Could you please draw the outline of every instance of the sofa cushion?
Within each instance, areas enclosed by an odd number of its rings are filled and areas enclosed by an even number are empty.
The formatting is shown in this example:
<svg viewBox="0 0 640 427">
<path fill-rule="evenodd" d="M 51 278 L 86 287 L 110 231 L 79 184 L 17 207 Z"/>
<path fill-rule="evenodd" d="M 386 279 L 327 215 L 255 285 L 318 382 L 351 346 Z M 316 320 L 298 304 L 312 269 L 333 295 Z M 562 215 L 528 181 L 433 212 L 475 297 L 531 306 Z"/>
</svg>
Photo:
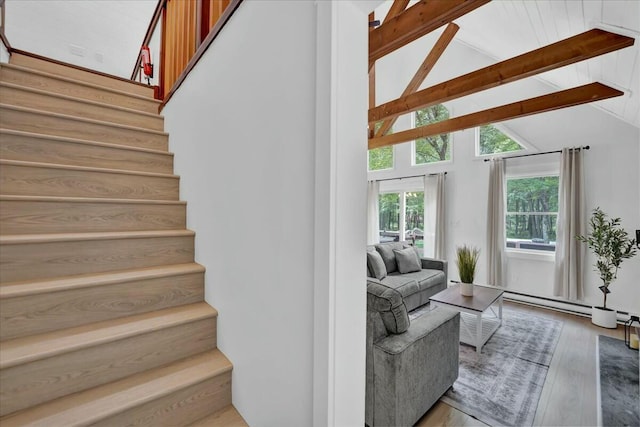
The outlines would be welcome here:
<svg viewBox="0 0 640 427">
<path fill-rule="evenodd" d="M 440 270 L 425 269 L 421 269 L 420 271 L 408 273 L 403 275 L 407 280 L 410 279 L 414 280 L 417 282 L 420 289 L 425 289 L 430 288 L 434 286 L 441 285 L 444 281 L 444 272 Z"/>
<path fill-rule="evenodd" d="M 387 331 L 391 334 L 399 334 L 405 332 L 408 328 L 410 323 L 407 311 L 401 294 L 396 290 L 376 280 L 367 280 L 367 310 L 379 313 Z"/>
<path fill-rule="evenodd" d="M 398 249 L 399 250 L 404 248 L 404 244 L 400 242 L 392 242 L 388 243 L 379 244 L 375 245 L 376 250 L 379 252 L 385 264 L 386 269 L 388 274 L 392 273 L 397 271 L 397 264 L 394 249 Z"/>
<path fill-rule="evenodd" d="M 372 277 L 374 277 L 378 279 L 382 279 L 387 276 L 387 271 L 383 260 L 379 252 L 375 251 L 367 251 L 367 265 Z"/>
<path fill-rule="evenodd" d="M 399 273 L 403 274 L 412 272 L 421 271 L 421 263 L 419 258 L 414 248 L 410 247 L 405 248 L 400 250 L 394 248 L 394 252 Z"/>
</svg>

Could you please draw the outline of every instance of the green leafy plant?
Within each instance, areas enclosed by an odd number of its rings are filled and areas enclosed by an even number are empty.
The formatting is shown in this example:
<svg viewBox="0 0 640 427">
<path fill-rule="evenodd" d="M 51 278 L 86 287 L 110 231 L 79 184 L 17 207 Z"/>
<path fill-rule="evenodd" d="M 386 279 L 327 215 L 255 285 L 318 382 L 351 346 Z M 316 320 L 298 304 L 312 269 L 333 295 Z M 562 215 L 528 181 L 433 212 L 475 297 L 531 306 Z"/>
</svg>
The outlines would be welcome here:
<svg viewBox="0 0 640 427">
<path fill-rule="evenodd" d="M 455 248 L 457 256 L 456 263 L 457 264 L 461 281 L 465 283 L 473 283 L 476 267 L 480 252 L 478 248 L 465 246 Z"/>
<path fill-rule="evenodd" d="M 575 236 L 578 240 L 586 243 L 597 257 L 593 270 L 599 272 L 603 285 L 599 287 L 604 295 L 603 308 L 606 309 L 607 294 L 610 293 L 609 287 L 613 281 L 617 278 L 617 273 L 623 260 L 632 257 L 636 254 L 636 240 L 629 238 L 628 234 L 620 225 L 620 218 L 609 218 L 598 206 L 593 212 L 589 223 L 590 231 L 586 236 Z"/>
</svg>

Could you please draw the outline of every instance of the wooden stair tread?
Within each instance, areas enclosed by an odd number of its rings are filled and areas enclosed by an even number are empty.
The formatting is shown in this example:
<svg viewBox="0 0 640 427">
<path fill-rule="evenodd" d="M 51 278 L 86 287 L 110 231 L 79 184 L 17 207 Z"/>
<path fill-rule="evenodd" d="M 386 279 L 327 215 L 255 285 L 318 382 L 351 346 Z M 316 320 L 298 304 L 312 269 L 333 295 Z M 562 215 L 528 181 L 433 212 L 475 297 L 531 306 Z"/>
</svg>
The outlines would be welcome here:
<svg viewBox="0 0 640 427">
<path fill-rule="evenodd" d="M 100 90 L 116 93 L 134 98 L 136 98 L 157 104 L 159 107 L 163 102 L 154 98 L 138 94 L 124 91 L 113 88 L 92 83 L 80 80 L 73 79 L 62 75 L 50 73 L 44 71 L 15 64 L 4 63 L 0 63 L 0 68 L 11 68 L 45 77 L 61 80 L 80 85 Z"/>
<path fill-rule="evenodd" d="M 148 148 L 131 146 L 101 142 L 68 137 L 43 134 L 36 133 L 17 130 L 0 128 L 0 134 L 4 134 L 56 141 L 73 143 L 78 144 L 91 145 L 115 149 L 165 155 L 170 156 L 175 156 L 172 152 Z"/>
<path fill-rule="evenodd" d="M 0 194 L 0 201 L 28 201 L 51 202 L 82 203 L 102 203 L 107 204 L 111 203 L 132 204 L 146 204 L 169 205 L 186 205 L 186 201 L 176 200 L 165 200 L 143 199 L 130 199 L 108 198 L 75 197 L 49 196 L 12 195 L 4 195 Z"/>
<path fill-rule="evenodd" d="M 58 169 L 79 171 L 107 173 L 131 175 L 155 177 L 179 179 L 178 175 L 153 172 L 146 172 L 126 170 L 106 168 L 103 168 L 80 166 L 38 162 L 34 162 L 18 160 L 12 160 L 0 159 L 0 165 L 6 165 L 28 167 L 35 167 L 53 169 Z"/>
<path fill-rule="evenodd" d="M 204 272 L 205 268 L 201 265 L 196 263 L 187 263 L 156 267 L 141 268 L 111 272 L 80 275 L 49 279 L 19 282 L 14 282 L 7 284 L 0 284 L 0 299 L 7 299 L 45 293 L 64 291 L 75 289 L 108 285 L 138 280 L 148 279 Z"/>
<path fill-rule="evenodd" d="M 19 338 L 2 342 L 1 350 L 0 369 L 4 369 L 65 353 L 134 336 L 147 332 L 179 325 L 201 319 L 217 316 L 217 311 L 206 303 L 202 302 L 127 317 L 104 321 L 48 333 Z"/>
<path fill-rule="evenodd" d="M 20 65 L 32 69 L 44 71 L 49 73 L 66 77 L 79 81 L 89 82 L 104 87 L 109 87 L 130 93 L 135 93 L 153 99 L 154 95 L 154 87 L 120 77 L 100 72 L 94 70 L 38 55 L 32 53 L 22 52 L 14 49 L 9 60 L 9 64 Z"/>
<path fill-rule="evenodd" d="M 73 101 L 84 104 L 113 109 L 124 112 L 156 119 L 163 119 L 160 114 L 151 113 L 119 106 L 86 99 L 71 96 L 43 90 L 13 83 L 0 81 L 0 87 L 6 87 L 25 91 L 44 96 L 63 99 Z"/>
<path fill-rule="evenodd" d="M 233 405 L 229 405 L 220 410 L 189 425 L 189 427 L 247 427 L 249 426 Z"/>
<path fill-rule="evenodd" d="M 15 244 L 44 243 L 53 242 L 101 240 L 129 239 L 163 237 L 177 237 L 194 236 L 195 232 L 188 230 L 159 230 L 157 231 L 137 231 L 115 232 L 76 233 L 42 234 L 8 235 L 0 236 L 0 244 L 6 245 Z"/>
<path fill-rule="evenodd" d="M 17 111 L 28 112 L 34 112 L 38 114 L 47 116 L 73 120 L 85 123 L 91 123 L 106 126 L 137 131 L 164 136 L 168 136 L 167 132 L 160 131 L 139 127 L 92 119 L 70 115 L 61 114 L 32 108 L 17 106 L 9 104 L 0 103 L 0 108 Z"/>
<path fill-rule="evenodd" d="M 231 363 L 219 350 L 215 349 L 165 366 L 147 371 L 107 384 L 61 398 L 8 416 L 0 420 L 3 427 L 31 425 L 38 426 L 58 426 L 75 425 L 81 421 L 85 425 L 89 425 L 126 410 L 169 394 L 177 390 L 230 371 L 232 367 Z"/>
</svg>

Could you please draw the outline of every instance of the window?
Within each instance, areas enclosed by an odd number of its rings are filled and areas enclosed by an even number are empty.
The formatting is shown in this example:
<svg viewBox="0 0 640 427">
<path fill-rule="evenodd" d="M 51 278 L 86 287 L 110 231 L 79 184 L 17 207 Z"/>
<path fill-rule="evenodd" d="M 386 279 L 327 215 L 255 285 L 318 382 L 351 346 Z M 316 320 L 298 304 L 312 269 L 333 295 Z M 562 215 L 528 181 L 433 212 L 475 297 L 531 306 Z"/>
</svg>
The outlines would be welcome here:
<svg viewBox="0 0 640 427">
<path fill-rule="evenodd" d="M 392 169 L 394 165 L 393 152 L 393 146 L 387 146 L 369 150 L 368 155 L 368 169 L 371 171 L 377 170 Z"/>
<path fill-rule="evenodd" d="M 522 150 L 523 148 L 520 144 L 502 132 L 492 125 L 486 125 L 479 128 L 477 140 L 477 151 L 478 155 L 489 155 L 497 153 L 510 152 Z"/>
<path fill-rule="evenodd" d="M 556 239 L 556 224 L 558 208 L 558 190 L 559 176 L 539 176 L 524 178 L 507 178 L 507 203 L 505 220 L 506 236 L 506 246 L 510 248 L 554 252 Z"/>
<path fill-rule="evenodd" d="M 372 171 L 388 169 L 393 169 L 394 165 L 394 157 L 393 146 L 386 146 L 379 148 L 368 150 L 368 170 Z M 383 122 L 378 122 L 375 126 L 375 132 L 377 132 Z M 386 134 L 390 134 L 394 132 L 392 127 Z"/>
<path fill-rule="evenodd" d="M 451 134 L 442 134 L 424 138 L 420 138 L 415 141 L 414 148 L 414 165 L 423 164 L 451 160 Z M 449 119 L 449 111 L 443 105 L 439 104 L 416 111 L 415 116 L 415 127 L 419 127 Z"/>
<path fill-rule="evenodd" d="M 411 240 L 415 241 L 415 245 L 420 248 L 423 248 L 424 226 L 424 192 L 410 192 L 382 193 L 379 197 L 379 218 L 380 242 L 407 240 Z M 401 233 L 404 233 L 404 237 L 400 239 Z M 399 214 L 404 211 L 404 215 Z"/>
</svg>

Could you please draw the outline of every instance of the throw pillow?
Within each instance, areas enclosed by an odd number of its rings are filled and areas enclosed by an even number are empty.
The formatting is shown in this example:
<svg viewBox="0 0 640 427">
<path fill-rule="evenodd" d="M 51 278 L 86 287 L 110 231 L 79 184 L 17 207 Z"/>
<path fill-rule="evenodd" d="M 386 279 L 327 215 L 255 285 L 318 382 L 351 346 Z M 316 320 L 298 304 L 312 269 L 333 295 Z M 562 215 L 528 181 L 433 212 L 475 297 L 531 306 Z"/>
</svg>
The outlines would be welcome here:
<svg viewBox="0 0 640 427">
<path fill-rule="evenodd" d="M 418 257 L 416 251 L 411 247 L 400 250 L 394 250 L 395 255 L 398 268 L 398 271 L 402 274 L 413 272 L 421 270 L 421 263 Z"/>
<path fill-rule="evenodd" d="M 380 254 L 376 251 L 367 251 L 367 264 L 369 269 L 375 278 L 380 280 L 387 276 L 387 271 L 383 260 Z"/>
</svg>

